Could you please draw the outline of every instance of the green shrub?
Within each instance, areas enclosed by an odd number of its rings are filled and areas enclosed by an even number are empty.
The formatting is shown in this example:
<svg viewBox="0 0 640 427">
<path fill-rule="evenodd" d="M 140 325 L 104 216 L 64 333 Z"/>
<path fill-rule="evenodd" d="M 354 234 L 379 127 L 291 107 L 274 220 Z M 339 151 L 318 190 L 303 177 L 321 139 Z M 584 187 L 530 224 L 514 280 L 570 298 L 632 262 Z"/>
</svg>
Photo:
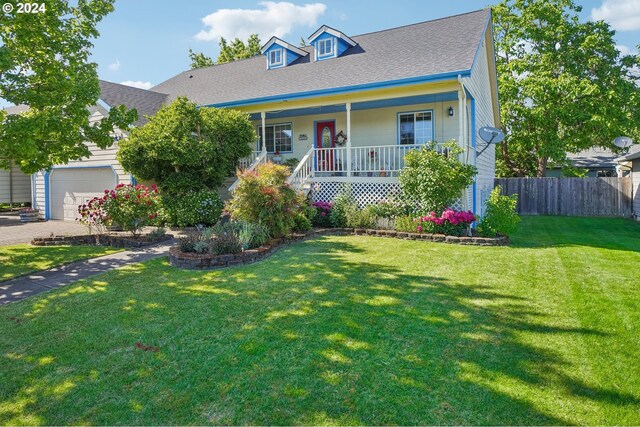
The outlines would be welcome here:
<svg viewBox="0 0 640 427">
<path fill-rule="evenodd" d="M 356 228 L 367 229 L 374 228 L 376 224 L 376 217 L 373 213 L 373 210 L 371 206 L 368 206 L 361 210 L 354 205 L 348 205 L 346 209 L 346 223 L 347 227 L 352 228 Z"/>
<path fill-rule="evenodd" d="M 209 242 L 208 247 L 209 253 L 216 255 L 233 254 L 239 253 L 243 250 L 241 241 L 235 233 L 222 233 L 224 234 L 217 235 Z"/>
<path fill-rule="evenodd" d="M 331 214 L 333 203 L 331 202 L 318 201 L 313 203 L 311 207 L 313 210 L 312 222 L 313 226 L 325 228 L 332 227 Z"/>
<path fill-rule="evenodd" d="M 189 235 L 182 237 L 178 239 L 178 245 L 181 252 L 194 252 L 194 247 L 195 245 L 199 240 L 198 236 L 193 234 L 189 234 Z"/>
<path fill-rule="evenodd" d="M 413 216 L 404 215 L 396 218 L 395 225 L 395 230 L 402 232 L 411 232 L 413 233 L 417 232 L 417 224 Z"/>
<path fill-rule="evenodd" d="M 485 214 L 481 219 L 478 228 L 480 233 L 485 236 L 492 237 L 499 234 L 508 236 L 517 230 L 520 218 L 516 212 L 517 207 L 518 195 L 516 194 L 510 196 L 502 195 L 502 187 L 496 186 L 492 191 L 489 198 L 486 203 Z"/>
<path fill-rule="evenodd" d="M 299 162 L 300 161 L 296 158 L 292 158 L 288 159 L 282 163 L 285 167 L 286 166 L 292 171 L 298 166 Z"/>
<path fill-rule="evenodd" d="M 163 227 L 157 227 L 149 233 L 149 237 L 153 239 L 158 239 L 162 237 L 166 234 L 166 229 Z"/>
<path fill-rule="evenodd" d="M 104 190 L 104 195 L 100 198 L 93 198 L 86 207 L 96 206 L 100 206 L 103 216 L 103 222 L 106 224 L 120 226 L 123 230 L 131 232 L 134 236 L 144 227 L 153 223 L 157 216 L 160 205 L 160 200 L 157 189 L 154 185 L 150 188 L 142 185 L 119 184 L 112 190 Z M 83 217 L 83 211 L 79 210 L 82 219 Z"/>
<path fill-rule="evenodd" d="M 461 197 L 463 190 L 472 184 L 476 169 L 473 165 L 465 164 L 458 160 L 458 156 L 464 151 L 453 142 L 447 142 L 445 146 L 445 153 L 436 152 L 437 144 L 429 143 L 420 149 L 409 151 L 405 157 L 405 166 L 398 177 L 403 194 L 413 200 L 419 207 L 422 212 L 413 213 L 425 213 L 433 210 L 439 215 L 448 207 Z"/>
<path fill-rule="evenodd" d="M 164 195 L 162 200 L 163 208 L 163 218 L 166 223 L 173 226 L 183 227 L 201 225 L 213 225 L 217 223 L 220 217 L 222 211 L 223 205 L 217 193 L 209 190 L 199 190 L 173 195 Z"/>
<path fill-rule="evenodd" d="M 294 219 L 294 225 L 293 230 L 297 232 L 306 232 L 312 228 L 312 222 L 304 212 L 300 212 L 295 214 Z"/>
<path fill-rule="evenodd" d="M 305 200 L 303 196 L 295 191 L 286 181 L 290 173 L 286 166 L 267 163 L 257 167 L 256 171 L 246 171 L 239 175 L 239 181 L 231 199 L 228 203 L 228 208 L 233 219 L 262 224 L 268 228 L 271 237 L 279 237 L 290 233 L 295 225 L 295 215 L 304 211 Z"/>
<path fill-rule="evenodd" d="M 339 228 L 347 227 L 347 210 L 357 209 L 357 205 L 352 195 L 349 187 L 347 187 L 344 191 L 337 195 L 333 202 L 330 214 L 330 219 L 333 226 Z"/>
</svg>

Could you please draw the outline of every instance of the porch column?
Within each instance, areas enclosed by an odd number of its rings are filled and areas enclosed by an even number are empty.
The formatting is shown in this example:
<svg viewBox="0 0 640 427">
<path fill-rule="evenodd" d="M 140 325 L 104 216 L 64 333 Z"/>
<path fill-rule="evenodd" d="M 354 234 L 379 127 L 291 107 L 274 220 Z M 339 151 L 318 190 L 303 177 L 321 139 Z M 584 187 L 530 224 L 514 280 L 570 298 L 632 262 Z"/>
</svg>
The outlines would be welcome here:
<svg viewBox="0 0 640 427">
<path fill-rule="evenodd" d="M 347 164 L 347 177 L 351 176 L 352 163 L 351 140 L 352 136 L 351 131 L 351 104 L 348 100 L 345 105 L 346 109 L 347 127 L 347 138 L 346 142 L 347 154 L 346 158 Z"/>
<path fill-rule="evenodd" d="M 262 152 L 266 152 L 267 151 L 266 146 L 266 112 L 262 110 L 261 114 L 261 118 L 262 124 L 261 123 L 262 129 L 262 142 L 261 140 L 262 146 Z"/>
<path fill-rule="evenodd" d="M 463 103 L 463 93 L 460 89 L 458 92 L 458 113 L 459 129 L 458 146 L 462 148 L 464 143 L 464 127 L 463 112 L 464 108 Z"/>
</svg>

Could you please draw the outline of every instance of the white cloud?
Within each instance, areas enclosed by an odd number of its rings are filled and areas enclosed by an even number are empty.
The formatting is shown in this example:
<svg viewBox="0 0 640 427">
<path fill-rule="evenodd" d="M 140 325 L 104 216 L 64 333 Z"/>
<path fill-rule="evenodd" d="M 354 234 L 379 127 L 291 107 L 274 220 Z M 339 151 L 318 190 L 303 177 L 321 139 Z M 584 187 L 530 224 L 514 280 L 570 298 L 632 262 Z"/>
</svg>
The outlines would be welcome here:
<svg viewBox="0 0 640 427">
<path fill-rule="evenodd" d="M 631 31 L 640 30 L 640 0 L 604 0 L 601 7 L 591 9 L 591 18 L 594 20 L 606 20 L 616 31 Z"/>
<path fill-rule="evenodd" d="M 154 85 L 150 82 L 136 81 L 126 80 L 128 81 L 122 81 L 121 84 L 138 88 L 143 89 L 149 89 Z"/>
<path fill-rule="evenodd" d="M 112 71 L 117 71 L 120 69 L 121 65 L 119 59 L 115 59 L 117 60 L 115 62 L 108 65 L 108 69 Z"/>
<path fill-rule="evenodd" d="M 272 36 L 282 37 L 291 32 L 294 26 L 303 26 L 312 27 L 317 25 L 317 19 L 326 12 L 327 5 L 320 3 L 307 4 L 300 6 L 287 2 L 279 2 L 268 1 L 259 3 L 264 9 L 221 9 L 201 19 L 206 29 L 196 34 L 195 39 L 205 41 L 218 40 L 222 37 L 229 39 L 239 38 L 245 40 L 252 34 L 257 33 L 264 43 Z"/>
</svg>

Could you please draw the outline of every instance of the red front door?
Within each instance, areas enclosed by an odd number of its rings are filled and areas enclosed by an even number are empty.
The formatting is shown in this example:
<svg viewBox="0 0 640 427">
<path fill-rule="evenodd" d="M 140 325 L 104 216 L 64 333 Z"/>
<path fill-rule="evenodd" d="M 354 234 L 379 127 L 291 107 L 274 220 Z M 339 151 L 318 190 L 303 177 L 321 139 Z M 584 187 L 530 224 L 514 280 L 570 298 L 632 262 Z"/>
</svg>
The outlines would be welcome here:
<svg viewBox="0 0 640 427">
<path fill-rule="evenodd" d="M 317 171 L 322 172 L 334 170 L 334 158 L 333 151 L 329 148 L 334 148 L 335 144 L 334 142 L 335 134 L 335 121 L 324 121 L 322 122 L 316 122 L 316 147 L 318 148 L 316 161 L 317 163 Z"/>
</svg>

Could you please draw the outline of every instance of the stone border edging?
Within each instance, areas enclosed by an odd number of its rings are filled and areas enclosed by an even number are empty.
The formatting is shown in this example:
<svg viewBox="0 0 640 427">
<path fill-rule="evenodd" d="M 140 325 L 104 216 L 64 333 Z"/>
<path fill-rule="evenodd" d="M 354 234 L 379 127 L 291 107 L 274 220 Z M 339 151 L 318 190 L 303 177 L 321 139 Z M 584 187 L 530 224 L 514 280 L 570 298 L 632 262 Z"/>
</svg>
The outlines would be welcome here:
<svg viewBox="0 0 640 427">
<path fill-rule="evenodd" d="M 159 238 L 147 240 L 142 240 L 134 239 L 128 236 L 101 234 L 99 235 L 61 236 L 35 238 L 31 241 L 31 245 L 38 246 L 52 246 L 71 245 L 110 246 L 116 248 L 138 248 L 145 247 L 173 239 L 174 235 L 166 234 Z"/>
<path fill-rule="evenodd" d="M 282 247 L 290 243 L 324 235 L 364 235 L 378 237 L 402 238 L 408 240 L 423 240 L 455 244 L 482 246 L 505 246 L 509 244 L 509 237 L 502 236 L 494 238 L 478 237 L 467 237 L 447 236 L 440 234 L 434 234 L 399 232 L 391 230 L 338 228 L 331 228 L 327 229 L 315 229 L 305 234 L 293 234 L 284 238 L 272 241 L 258 248 L 252 249 L 236 254 L 214 255 L 209 254 L 187 253 L 181 252 L 178 246 L 173 246 L 169 252 L 169 264 L 178 268 L 196 270 L 217 269 L 240 265 L 250 264 L 266 258 Z"/>
</svg>

